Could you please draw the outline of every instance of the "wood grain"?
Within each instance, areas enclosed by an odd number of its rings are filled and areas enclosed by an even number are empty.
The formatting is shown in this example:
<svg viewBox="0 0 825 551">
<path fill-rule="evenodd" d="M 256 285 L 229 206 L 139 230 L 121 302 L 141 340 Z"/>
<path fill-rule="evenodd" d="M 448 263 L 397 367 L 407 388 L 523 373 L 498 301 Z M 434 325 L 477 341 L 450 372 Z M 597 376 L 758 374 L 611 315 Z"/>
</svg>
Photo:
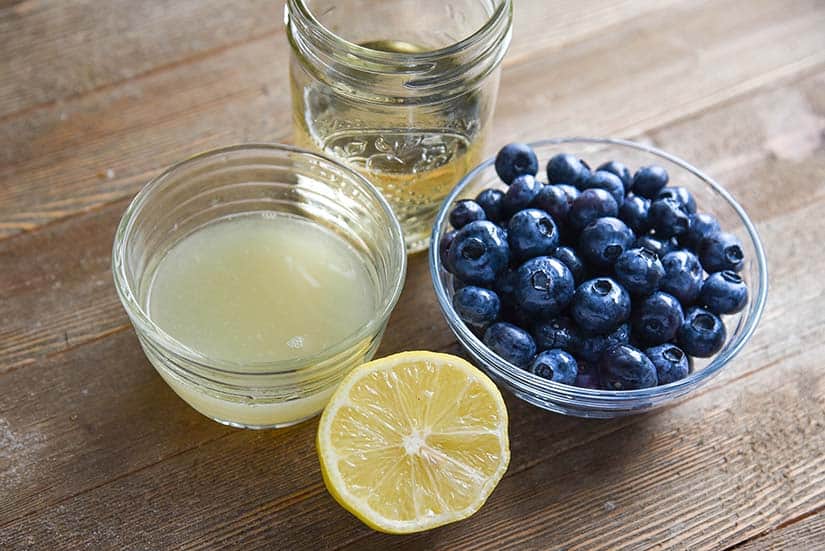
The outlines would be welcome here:
<svg viewBox="0 0 825 551">
<path fill-rule="evenodd" d="M 288 141 L 290 120 L 286 74 L 286 43 L 266 36 L 172 67 L 35 110 L 0 123 L 0 141 L 12 144 L 0 153 L 0 237 L 13 235 L 130 195 L 163 167 L 194 152 L 237 141 Z M 779 5 L 769 0 L 750 1 L 744 10 L 737 1 L 714 2 L 715 9 L 690 1 L 676 9 L 654 10 L 637 19 L 616 21 L 602 37 L 587 17 L 587 33 L 598 33 L 598 39 L 560 47 L 540 40 L 527 56 L 528 45 L 513 45 L 518 57 L 504 69 L 494 144 L 517 138 L 568 134 L 633 135 L 690 114 L 773 81 L 825 63 L 825 35 L 816 31 L 825 24 L 825 5 L 800 0 Z M 522 41 L 541 33 L 530 26 L 553 15 L 530 2 L 530 13 L 519 18 L 526 31 L 515 30 Z M 695 36 L 702 36 L 702 49 L 694 48 Z M 267 59 L 269 70 L 261 70 L 261 59 Z M 605 66 L 616 67 L 609 72 L 598 69 Z M 735 30 L 737 41 L 729 40 Z"/>
<path fill-rule="evenodd" d="M 758 536 L 741 546 L 736 547 L 737 551 L 807 551 L 819 548 L 825 540 L 825 514 L 819 512 L 803 518 L 781 530 L 770 532 L 764 535 Z"/>
<path fill-rule="evenodd" d="M 0 433 L 0 549 L 432 548 L 505 549 L 825 549 L 825 375 L 819 367 L 825 347 L 825 324 L 822 244 L 825 240 L 825 24 L 825 4 L 816 0 L 770 1 L 517 1 L 516 34 L 504 71 L 491 148 L 508 140 L 564 134 L 632 135 L 689 159 L 728 186 L 756 221 L 770 258 L 770 296 L 760 329 L 737 360 L 712 383 L 679 404 L 649 415 L 605 422 L 567 418 L 538 410 L 508 395 L 513 463 L 486 506 L 468 521 L 402 539 L 373 533 L 333 502 L 322 485 L 314 448 L 315 420 L 277 433 L 240 431 L 216 425 L 184 405 L 149 367 L 115 295 L 108 266 L 113 230 L 131 195 L 161 168 L 193 152 L 232 141 L 289 139 L 288 94 L 279 4 L 259 0 L 110 2 L 25 0 L 0 3 L 0 92 Z M 461 352 L 438 312 L 423 254 L 411 257 L 406 286 L 379 354 L 417 348 Z"/>
<path fill-rule="evenodd" d="M 197 415 L 176 399 L 149 368 L 130 330 L 74 349 L 0 377 L 0 386 L 17 391 L 0 393 L 0 414 L 10 455 L 1 480 L 12 492 L 0 511 L 0 542 L 13 546 L 51 546 L 58 534 L 64 545 L 212 548 L 220 546 L 268 547 L 275 539 L 298 548 L 319 543 L 331 546 L 349 541 L 352 548 L 379 547 L 391 541 L 411 547 L 487 544 L 523 548 L 568 544 L 591 550 L 617 541 L 627 548 L 643 548 L 653 541 L 710 548 L 724 538 L 735 543 L 822 505 L 822 380 L 814 365 L 825 339 L 825 318 L 818 307 L 821 291 L 817 284 L 823 258 L 811 267 L 808 251 L 822 239 L 819 233 L 801 231 L 818 207 L 800 200 L 785 210 L 774 207 L 783 190 L 767 190 L 744 201 L 758 221 L 773 261 L 771 300 L 763 322 L 773 330 L 760 332 L 741 358 L 708 389 L 681 406 L 650 416 L 603 423 L 564 418 L 540 411 L 510 397 L 513 462 L 508 475 L 487 506 L 473 520 L 404 541 L 372 534 L 330 500 L 319 480 L 312 442 L 314 421 L 282 433 L 252 433 L 222 428 Z M 394 314 L 381 353 L 420 347 L 458 351 L 436 309 L 422 254 L 412 258 L 407 287 Z M 796 117 L 787 118 L 789 132 L 822 117 L 816 94 L 822 75 L 777 88 L 650 135 L 646 138 L 668 148 L 734 120 L 751 120 L 750 136 L 772 137 L 756 130 L 761 121 L 752 114 L 765 103 L 788 95 L 810 99 Z M 742 162 L 732 163 L 713 140 L 692 146 L 696 156 L 731 173 L 737 190 L 752 181 L 752 173 L 769 182 L 790 171 L 798 182 L 812 180 L 825 166 L 820 145 L 793 163 L 769 153 L 757 154 L 763 141 L 757 139 L 733 155 Z M 90 229 L 65 231 L 68 241 L 98 233 L 107 223 L 104 212 L 65 222 Z M 167 523 L 183 506 L 194 522 L 175 530 Z M 595 535 L 580 541 L 580 517 L 569 512 L 581 511 Z M 652 527 L 648 525 L 649 511 L 661 505 L 668 511 Z M 661 496 L 672 496 L 692 507 L 682 512 L 678 502 L 661 504 Z M 802 404 L 790 417 L 781 410 L 786 403 Z M 599 473 L 598 485 L 583 482 L 593 473 Z M 611 465 L 617 449 L 628 459 Z M 787 235 L 795 235 L 794 247 L 782 246 Z M 535 524 L 537 519 L 552 519 L 551 525 Z M 608 515 L 621 507 L 622 517 Z"/>
</svg>

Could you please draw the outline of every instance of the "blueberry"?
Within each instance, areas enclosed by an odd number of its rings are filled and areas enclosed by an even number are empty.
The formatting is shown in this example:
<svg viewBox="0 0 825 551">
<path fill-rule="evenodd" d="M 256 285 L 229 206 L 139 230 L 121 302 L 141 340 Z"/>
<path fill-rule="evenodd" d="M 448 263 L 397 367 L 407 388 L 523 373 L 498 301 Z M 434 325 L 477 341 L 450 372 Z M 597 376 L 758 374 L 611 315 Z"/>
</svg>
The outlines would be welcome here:
<svg viewBox="0 0 825 551">
<path fill-rule="evenodd" d="M 548 161 L 546 169 L 549 184 L 566 184 L 581 187 L 590 175 L 591 171 L 586 163 L 572 155 L 562 153 L 554 156 Z"/>
<path fill-rule="evenodd" d="M 553 187 L 556 187 L 562 190 L 566 193 L 568 197 L 569 203 L 572 207 L 573 202 L 581 193 L 579 189 L 572 185 L 564 184 L 557 184 Z"/>
<path fill-rule="evenodd" d="M 511 253 L 516 260 L 524 260 L 538 256 L 544 256 L 552 254 L 558 246 L 559 236 L 556 225 L 552 217 L 542 210 L 532 208 L 519 211 L 512 216 L 508 225 L 508 240 Z"/>
<path fill-rule="evenodd" d="M 727 270 L 711 274 L 703 283 L 698 300 L 701 305 L 717 315 L 738 313 L 744 308 L 748 299 L 748 289 L 741 277 L 734 271 Z"/>
<path fill-rule="evenodd" d="M 457 291 L 453 297 L 453 306 L 460 319 L 470 327 L 477 328 L 483 328 L 496 321 L 499 315 L 501 305 L 499 297 L 494 291 L 476 286 L 466 286 Z"/>
<path fill-rule="evenodd" d="M 568 220 L 573 227 L 579 230 L 599 218 L 606 217 L 614 217 L 618 215 L 618 206 L 613 196 L 603 189 L 594 188 L 585 190 L 574 200 L 568 215 Z"/>
<path fill-rule="evenodd" d="M 650 345 L 657 345 L 672 340 L 677 334 L 683 322 L 683 310 L 678 300 L 672 295 L 662 292 L 656 292 L 635 305 L 632 318 L 633 333 L 636 338 Z"/>
<path fill-rule="evenodd" d="M 635 194 L 645 198 L 652 199 L 656 197 L 663 188 L 667 185 L 669 178 L 667 171 L 659 166 L 653 165 L 640 168 L 635 174 L 631 186 Z"/>
<path fill-rule="evenodd" d="M 457 232 L 456 229 L 443 234 L 439 242 L 438 248 L 439 256 L 441 263 L 448 271 L 453 272 L 448 261 L 448 252 Z"/>
<path fill-rule="evenodd" d="M 678 344 L 686 353 L 696 357 L 710 357 L 721 349 L 726 339 L 726 329 L 720 318 L 711 312 L 699 307 L 693 307 L 686 312 L 684 322 L 678 333 Z"/>
<path fill-rule="evenodd" d="M 573 276 L 576 285 L 580 284 L 586 276 L 587 272 L 585 264 L 577 254 L 574 249 L 566 246 L 562 246 L 557 248 L 552 255 L 567 266 Z"/>
<path fill-rule="evenodd" d="M 730 270 L 737 272 L 741 271 L 744 266 L 744 255 L 742 243 L 737 237 L 732 234 L 722 232 L 718 232 L 701 240 L 698 253 L 703 266 L 708 273 Z"/>
<path fill-rule="evenodd" d="M 599 362 L 599 371 L 601 382 L 606 389 L 613 390 L 632 390 L 653 387 L 658 384 L 656 368 L 648 357 L 635 347 L 625 344 L 620 344 L 607 349 L 603 354 Z"/>
<path fill-rule="evenodd" d="M 625 198 L 620 206 L 618 214 L 618 218 L 621 220 L 637 234 L 642 234 L 650 230 L 649 217 L 650 200 L 634 195 Z"/>
<path fill-rule="evenodd" d="M 630 339 L 630 328 L 629 324 L 625 323 L 618 327 L 615 331 L 606 335 L 592 334 L 582 334 L 574 343 L 578 347 L 573 351 L 578 357 L 587 362 L 596 363 L 606 349 L 619 344 L 628 344 Z"/>
<path fill-rule="evenodd" d="M 644 248 L 634 248 L 626 251 L 619 257 L 614 266 L 617 281 L 632 295 L 647 296 L 658 289 L 659 283 L 665 272 L 664 267 L 655 252 Z"/>
<path fill-rule="evenodd" d="M 502 204 L 504 193 L 500 190 L 492 188 L 484 189 L 476 198 L 475 201 L 481 206 L 485 213 L 487 219 L 496 222 L 501 221 L 504 216 L 504 213 Z"/>
<path fill-rule="evenodd" d="M 611 217 L 603 217 L 596 220 L 584 228 L 579 237 L 579 254 L 591 265 L 600 269 L 607 270 L 614 264 L 620 255 L 630 248 L 635 239 L 633 232 L 619 219 Z"/>
<path fill-rule="evenodd" d="M 673 187 L 668 187 L 660 191 L 656 199 L 661 199 L 665 198 L 674 199 L 679 202 L 687 213 L 691 215 L 696 213 L 697 207 L 695 200 L 690 192 L 684 187 L 675 186 Z"/>
<path fill-rule="evenodd" d="M 658 384 L 662 385 L 686 378 L 690 371 L 690 366 L 688 357 L 683 351 L 673 344 L 665 344 L 645 350 L 645 353 L 656 368 Z"/>
<path fill-rule="evenodd" d="M 596 171 L 587 179 L 583 185 L 587 189 L 603 189 L 611 194 L 616 201 L 617 205 L 621 205 L 625 198 L 624 186 L 620 178 L 613 173 L 602 171 Z"/>
<path fill-rule="evenodd" d="M 617 176 L 622 182 L 625 194 L 630 193 L 632 181 L 632 176 L 627 166 L 619 162 L 613 161 L 609 161 L 599 166 L 595 171 L 603 171 L 611 173 Z"/>
<path fill-rule="evenodd" d="M 684 246 L 693 250 L 697 250 L 701 242 L 705 237 L 709 237 L 720 231 L 720 225 L 717 219 L 709 214 L 700 213 L 691 216 L 690 225 L 688 231 L 679 238 L 679 242 Z"/>
<path fill-rule="evenodd" d="M 626 290 L 611 278 L 602 277 L 587 281 L 579 286 L 576 290 L 572 302 L 571 313 L 574 319 L 583 330 L 593 333 L 605 334 L 613 331 L 629 318 L 631 306 L 630 298 Z"/>
<path fill-rule="evenodd" d="M 486 215 L 484 210 L 479 204 L 472 200 L 467 199 L 458 201 L 450 213 L 449 218 L 451 224 L 455 229 L 459 229 L 471 222 L 486 219 Z"/>
<path fill-rule="evenodd" d="M 485 287 L 493 284 L 499 274 L 505 271 L 508 265 L 510 254 L 505 232 L 499 227 L 488 221 L 475 221 L 465 226 L 458 231 L 449 249 L 447 260 L 453 274 L 460 279 L 468 283 Z"/>
<path fill-rule="evenodd" d="M 493 289 L 497 292 L 502 299 L 509 300 L 514 295 L 516 283 L 516 274 L 515 270 L 509 269 L 498 275 L 493 285 Z"/>
<path fill-rule="evenodd" d="M 672 239 L 664 240 L 660 240 L 648 235 L 644 235 L 637 238 L 633 244 L 633 248 L 644 248 L 655 252 L 660 259 L 664 257 L 668 253 L 677 248 L 677 244 Z"/>
<path fill-rule="evenodd" d="M 533 334 L 538 350 L 558 349 L 562 349 L 572 353 L 575 353 L 579 347 L 579 342 L 580 336 L 576 325 L 570 318 L 564 317 L 560 317 L 535 324 L 533 328 Z"/>
<path fill-rule="evenodd" d="M 649 224 L 655 232 L 657 238 L 664 239 L 685 234 L 689 230 L 690 224 L 690 215 L 677 200 L 670 198 L 662 198 L 656 200 L 651 203 L 648 213 Z"/>
<path fill-rule="evenodd" d="M 574 383 L 578 374 L 578 369 L 576 361 L 569 353 L 563 350 L 553 349 L 539 353 L 530 365 L 528 369 L 530 372 L 542 378 L 569 385 Z"/>
<path fill-rule="evenodd" d="M 542 210 L 550 214 L 557 223 L 562 225 L 566 223 L 569 210 L 573 200 L 561 186 L 551 185 L 544 185 L 531 203 L 532 207 Z"/>
<path fill-rule="evenodd" d="M 534 177 L 530 175 L 523 175 L 517 177 L 512 183 L 506 192 L 502 200 L 502 206 L 504 217 L 508 217 L 514 213 L 528 207 L 541 190 L 542 184 L 536 181 Z"/>
<path fill-rule="evenodd" d="M 504 183 L 509 185 L 519 176 L 526 175 L 535 176 L 538 172 L 539 165 L 537 157 L 534 151 L 528 145 L 520 143 L 512 143 L 503 147 L 498 153 L 495 160 L 495 169 L 499 177 Z"/>
<path fill-rule="evenodd" d="M 573 384 L 577 387 L 591 389 L 599 389 L 600 385 L 597 372 L 594 370 L 588 370 L 590 371 L 579 372 Z"/>
<path fill-rule="evenodd" d="M 698 297 L 702 287 L 703 270 L 698 258 L 692 252 L 682 249 L 670 252 L 662 258 L 662 263 L 665 273 L 660 282 L 659 286 L 661 290 L 674 296 L 685 306 L 693 304 Z"/>
<path fill-rule="evenodd" d="M 540 256 L 527 261 L 516 270 L 515 300 L 521 310 L 530 316 L 547 319 L 558 315 L 570 302 L 575 291 L 575 285 L 573 277 L 569 269 L 557 259 L 544 256 Z"/>
<path fill-rule="evenodd" d="M 536 353 L 536 347 L 531 335 L 518 326 L 504 322 L 499 322 L 490 326 L 485 333 L 483 339 L 484 344 L 496 354 L 505 360 L 517 366 L 522 367 L 528 365 Z"/>
</svg>

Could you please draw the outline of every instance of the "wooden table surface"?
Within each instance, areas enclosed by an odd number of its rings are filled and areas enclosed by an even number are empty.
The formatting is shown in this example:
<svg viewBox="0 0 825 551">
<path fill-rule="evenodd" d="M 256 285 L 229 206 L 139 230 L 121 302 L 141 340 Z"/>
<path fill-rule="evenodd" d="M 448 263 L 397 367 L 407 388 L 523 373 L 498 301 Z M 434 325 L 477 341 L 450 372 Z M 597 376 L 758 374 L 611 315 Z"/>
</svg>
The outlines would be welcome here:
<svg viewBox="0 0 825 551">
<path fill-rule="evenodd" d="M 514 39 L 504 67 L 490 150 L 509 141 L 560 135 L 608 135 L 647 141 L 693 162 L 725 184 L 751 214 L 765 242 L 771 274 L 768 308 L 751 343 L 718 378 L 680 403 L 656 413 L 611 421 L 588 421 L 542 412 L 510 396 L 512 463 L 487 505 L 468 521 L 405 538 L 372 533 L 337 505 L 325 491 L 314 449 L 315 420 L 281 431 L 244 431 L 223 427 L 197 414 L 174 395 L 146 361 L 115 293 L 109 266 L 114 228 L 130 199 L 140 187 L 170 163 L 207 148 L 243 141 L 289 141 L 291 133 L 282 1 L 262 0 L 0 0 L 0 549 L 363 549 L 367 548 L 568 549 L 825 549 L 825 282 L 825 3 L 821 0 L 585 0 L 517 0 Z M 411 257 L 407 284 L 379 354 L 422 348 L 461 353 L 437 309 L 423 254 Z"/>
</svg>

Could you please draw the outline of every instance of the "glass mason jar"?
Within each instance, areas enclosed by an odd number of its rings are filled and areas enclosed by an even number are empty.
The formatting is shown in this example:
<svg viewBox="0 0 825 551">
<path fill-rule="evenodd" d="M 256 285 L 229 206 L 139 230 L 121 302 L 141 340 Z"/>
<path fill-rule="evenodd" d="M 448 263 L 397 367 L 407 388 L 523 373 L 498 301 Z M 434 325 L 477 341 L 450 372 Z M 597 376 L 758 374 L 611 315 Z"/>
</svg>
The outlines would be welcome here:
<svg viewBox="0 0 825 551">
<path fill-rule="evenodd" d="M 160 375 L 180 397 L 204 415 L 222 423 L 243 428 L 276 428 L 296 423 L 321 412 L 336 386 L 350 369 L 372 358 L 379 344 L 391 312 L 399 298 L 406 274 L 406 255 L 400 225 L 382 195 L 359 174 L 332 160 L 287 146 L 250 144 L 224 148 L 201 154 L 173 166 L 144 187 L 128 207 L 115 234 L 112 267 L 116 290 L 147 356 Z M 333 231 L 350 245 L 366 266 L 376 306 L 368 322 L 337 343 L 315 355 L 286 360 L 249 363 L 209 356 L 177 340 L 151 319 L 149 304 L 151 286 L 161 259 L 177 243 L 206 225 L 247 213 L 284 214 L 305 219 Z M 272 323 L 290 323 L 273 311 Z"/>
<path fill-rule="evenodd" d="M 387 198 L 401 223 L 408 253 L 427 248 L 433 220 L 444 196 L 468 172 L 482 160 L 485 135 L 490 125 L 498 89 L 501 61 L 510 43 L 512 23 L 512 0 L 286 0 L 287 35 L 292 49 L 290 72 L 295 141 L 299 146 L 325 152 L 362 172 Z"/>
</svg>

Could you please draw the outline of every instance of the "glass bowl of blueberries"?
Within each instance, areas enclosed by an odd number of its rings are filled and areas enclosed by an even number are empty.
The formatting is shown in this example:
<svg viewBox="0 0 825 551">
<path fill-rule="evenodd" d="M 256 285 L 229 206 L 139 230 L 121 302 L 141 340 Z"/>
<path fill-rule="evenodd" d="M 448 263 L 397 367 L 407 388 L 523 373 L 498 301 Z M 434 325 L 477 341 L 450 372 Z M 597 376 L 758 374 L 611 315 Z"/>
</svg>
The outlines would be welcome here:
<svg viewBox="0 0 825 551">
<path fill-rule="evenodd" d="M 723 187 L 689 163 L 653 147 L 624 140 L 596 138 L 560 138 L 525 144 L 511 143 L 466 175 L 442 204 L 433 229 L 429 266 L 439 304 L 452 331 L 474 361 L 499 383 L 530 404 L 562 414 L 593 418 L 610 418 L 648 411 L 672 402 L 707 382 L 731 361 L 751 337 L 761 317 L 767 295 L 767 264 L 758 233 L 743 209 Z"/>
</svg>

